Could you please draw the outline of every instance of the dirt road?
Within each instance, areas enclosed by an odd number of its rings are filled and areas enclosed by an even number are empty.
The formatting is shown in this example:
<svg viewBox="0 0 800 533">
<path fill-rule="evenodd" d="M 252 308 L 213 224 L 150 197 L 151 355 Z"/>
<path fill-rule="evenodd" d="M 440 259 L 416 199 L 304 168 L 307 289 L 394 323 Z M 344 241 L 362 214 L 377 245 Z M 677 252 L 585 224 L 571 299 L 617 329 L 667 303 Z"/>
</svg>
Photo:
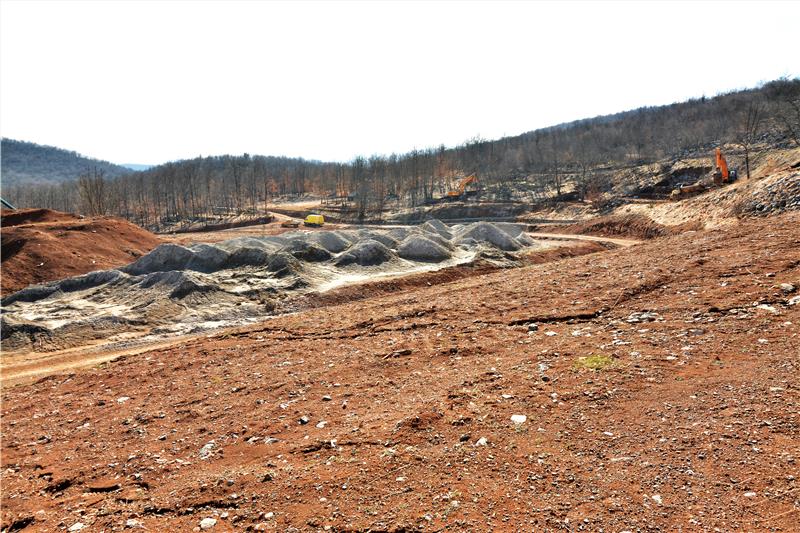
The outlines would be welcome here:
<svg viewBox="0 0 800 533">
<path fill-rule="evenodd" d="M 527 233 L 531 238 L 538 239 L 543 239 L 567 241 L 582 241 L 604 243 L 609 243 L 618 246 L 627 247 L 642 243 L 643 241 L 636 239 L 621 238 L 600 236 L 563 234 L 536 232 L 529 232 Z"/>
</svg>

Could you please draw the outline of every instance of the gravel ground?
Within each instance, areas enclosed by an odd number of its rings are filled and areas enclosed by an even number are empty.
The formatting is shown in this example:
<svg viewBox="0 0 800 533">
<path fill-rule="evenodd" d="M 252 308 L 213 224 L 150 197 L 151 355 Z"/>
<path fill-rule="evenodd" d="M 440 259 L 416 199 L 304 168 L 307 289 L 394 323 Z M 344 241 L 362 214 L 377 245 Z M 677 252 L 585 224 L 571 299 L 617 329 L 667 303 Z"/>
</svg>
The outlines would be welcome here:
<svg viewBox="0 0 800 533">
<path fill-rule="evenodd" d="M 148 530 L 391 531 L 714 531 L 796 531 L 800 508 L 800 358 L 799 353 L 800 213 L 789 213 L 711 231 L 700 231 L 652 240 L 644 244 L 533 266 L 449 280 L 420 276 L 403 290 L 347 303 L 352 295 L 319 308 L 128 357 L 87 370 L 2 390 L 2 528 L 106 531 L 145 526 Z"/>
</svg>

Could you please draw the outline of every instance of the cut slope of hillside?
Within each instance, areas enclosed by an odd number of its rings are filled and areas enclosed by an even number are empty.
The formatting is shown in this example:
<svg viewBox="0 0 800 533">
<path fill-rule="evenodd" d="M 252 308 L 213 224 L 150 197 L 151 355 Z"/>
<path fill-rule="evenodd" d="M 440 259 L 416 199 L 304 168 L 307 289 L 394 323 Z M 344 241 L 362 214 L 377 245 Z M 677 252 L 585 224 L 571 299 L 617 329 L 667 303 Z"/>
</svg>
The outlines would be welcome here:
<svg viewBox="0 0 800 533">
<path fill-rule="evenodd" d="M 118 267 L 128 263 L 162 243 L 158 237 L 126 221 L 111 217 L 81 218 L 71 214 L 42 209 L 2 211 L 2 294 L 6 295 L 32 284 L 47 282 L 98 270 Z"/>
<path fill-rule="evenodd" d="M 74 180 L 88 169 L 96 169 L 103 172 L 106 177 L 113 177 L 129 174 L 132 170 L 109 162 L 85 157 L 75 152 L 49 146 L 3 138 L 0 153 L 2 165 L 2 178 L 4 186 L 23 184 L 46 183 L 55 183 Z"/>
<path fill-rule="evenodd" d="M 621 206 L 614 211 L 614 215 L 623 215 L 636 214 L 643 215 L 662 225 L 673 226 L 697 222 L 708 228 L 738 223 L 742 216 L 761 216 L 783 211 L 800 210 L 800 147 L 795 149 L 766 151 L 756 155 L 752 163 L 751 179 L 747 179 L 741 166 L 738 169 L 740 178 L 732 184 L 703 193 L 677 202 L 669 201 L 652 204 L 634 203 Z"/>
<path fill-rule="evenodd" d="M 120 527 L 187 531 L 214 524 L 212 531 L 601 531 L 796 531 L 800 446 L 800 387 L 797 353 L 800 308 L 794 287 L 800 286 L 800 213 L 752 219 L 719 230 L 685 233 L 610 252 L 419 287 L 370 299 L 285 316 L 245 329 L 185 341 L 65 376 L 3 389 L 2 526 L 50 530 L 85 525 L 87 531 Z"/>
</svg>

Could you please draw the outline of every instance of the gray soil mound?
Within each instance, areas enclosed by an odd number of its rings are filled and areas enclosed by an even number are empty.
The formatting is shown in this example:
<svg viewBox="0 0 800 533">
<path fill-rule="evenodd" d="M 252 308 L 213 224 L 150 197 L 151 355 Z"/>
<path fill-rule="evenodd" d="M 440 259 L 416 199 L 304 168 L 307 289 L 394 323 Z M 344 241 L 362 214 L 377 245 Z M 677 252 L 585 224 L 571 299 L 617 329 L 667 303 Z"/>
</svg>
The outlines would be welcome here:
<svg viewBox="0 0 800 533">
<path fill-rule="evenodd" d="M 437 233 L 429 232 L 421 232 L 416 234 L 424 237 L 432 241 L 449 250 L 454 250 L 454 245 L 452 241 L 443 237 Z"/>
<path fill-rule="evenodd" d="M 443 261 L 451 258 L 451 254 L 449 250 L 429 238 L 419 235 L 411 235 L 398 247 L 398 254 L 401 258 L 414 261 L 435 262 Z"/>
<path fill-rule="evenodd" d="M 351 245 L 351 241 L 347 240 L 336 232 L 326 231 L 312 233 L 314 234 L 309 238 L 315 243 L 326 250 L 331 253 L 339 253 L 347 249 Z"/>
<path fill-rule="evenodd" d="M 484 222 L 477 222 L 466 226 L 460 230 L 456 237 L 456 244 L 466 244 L 471 242 L 466 239 L 472 239 L 478 242 L 483 242 L 505 251 L 516 251 L 523 247 L 518 241 L 492 223 Z"/>
<path fill-rule="evenodd" d="M 271 254 L 266 250 L 262 248 L 250 247 L 241 247 L 230 254 L 224 265 L 224 269 L 238 268 L 248 266 L 259 266 L 267 264 L 271 258 Z"/>
<path fill-rule="evenodd" d="M 434 219 L 426 222 L 419 227 L 426 232 L 438 234 L 440 236 L 448 240 L 452 238 L 452 234 L 449 228 L 443 223 L 438 220 Z"/>
<path fill-rule="evenodd" d="M 301 270 L 301 266 L 299 261 L 295 257 L 288 253 L 284 252 L 278 252 L 270 257 L 266 265 L 268 271 L 272 273 L 279 278 L 291 275 L 297 275 Z"/>
<path fill-rule="evenodd" d="M 508 234 L 512 237 L 517 238 L 525 231 L 527 226 L 523 224 L 512 223 L 508 222 L 498 222 L 494 224 L 495 226 Z"/>
<path fill-rule="evenodd" d="M 182 270 L 193 257 L 193 252 L 189 249 L 179 245 L 173 244 L 162 244 L 147 254 L 141 257 L 134 262 L 122 268 L 121 270 L 132 275 L 137 275 L 175 270 Z"/>
<path fill-rule="evenodd" d="M 49 283 L 42 285 L 35 285 L 12 294 L 2 300 L 2 306 L 10 305 L 15 302 L 32 302 L 44 299 L 56 293 L 66 293 L 84 290 L 117 280 L 122 275 L 120 271 L 116 270 L 108 270 L 104 271 L 95 271 L 87 274 Z"/>
<path fill-rule="evenodd" d="M 392 228 L 387 234 L 398 241 L 403 241 L 410 233 L 409 229 L 405 228 Z"/>
<path fill-rule="evenodd" d="M 396 249 L 399 243 L 396 239 L 392 237 L 385 233 L 373 232 L 368 233 L 370 234 L 362 236 L 362 240 L 366 240 L 368 239 L 373 240 L 379 242 L 388 248 L 392 249 Z"/>
<path fill-rule="evenodd" d="M 332 258 L 331 253 L 321 246 L 300 238 L 294 238 L 281 249 L 281 251 L 290 253 L 293 256 L 298 259 L 310 262 L 317 262 L 326 261 Z"/>
<path fill-rule="evenodd" d="M 361 239 L 361 234 L 356 230 L 341 230 L 336 233 L 344 239 L 350 242 L 350 243 L 354 243 Z"/>
<path fill-rule="evenodd" d="M 394 258 L 393 252 L 383 244 L 375 240 L 367 239 L 356 244 L 338 258 L 335 263 L 338 266 L 345 266 L 353 264 L 357 264 L 361 266 L 372 266 L 384 263 Z"/>
<path fill-rule="evenodd" d="M 187 264 L 186 268 L 191 270 L 208 273 L 215 272 L 224 268 L 229 261 L 230 257 L 229 253 L 221 248 L 213 245 L 205 244 L 200 244 L 190 247 L 194 255 Z"/>
</svg>

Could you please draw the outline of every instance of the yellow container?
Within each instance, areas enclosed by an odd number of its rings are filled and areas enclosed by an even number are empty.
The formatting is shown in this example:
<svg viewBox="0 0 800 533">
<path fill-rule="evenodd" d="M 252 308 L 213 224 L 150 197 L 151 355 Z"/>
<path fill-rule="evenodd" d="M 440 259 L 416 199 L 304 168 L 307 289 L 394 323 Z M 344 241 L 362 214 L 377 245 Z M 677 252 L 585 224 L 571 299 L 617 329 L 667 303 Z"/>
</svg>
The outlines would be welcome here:
<svg viewBox="0 0 800 533">
<path fill-rule="evenodd" d="M 324 223 L 324 217 L 321 215 L 310 214 L 305 218 L 304 223 L 307 226 L 322 226 Z"/>
</svg>

